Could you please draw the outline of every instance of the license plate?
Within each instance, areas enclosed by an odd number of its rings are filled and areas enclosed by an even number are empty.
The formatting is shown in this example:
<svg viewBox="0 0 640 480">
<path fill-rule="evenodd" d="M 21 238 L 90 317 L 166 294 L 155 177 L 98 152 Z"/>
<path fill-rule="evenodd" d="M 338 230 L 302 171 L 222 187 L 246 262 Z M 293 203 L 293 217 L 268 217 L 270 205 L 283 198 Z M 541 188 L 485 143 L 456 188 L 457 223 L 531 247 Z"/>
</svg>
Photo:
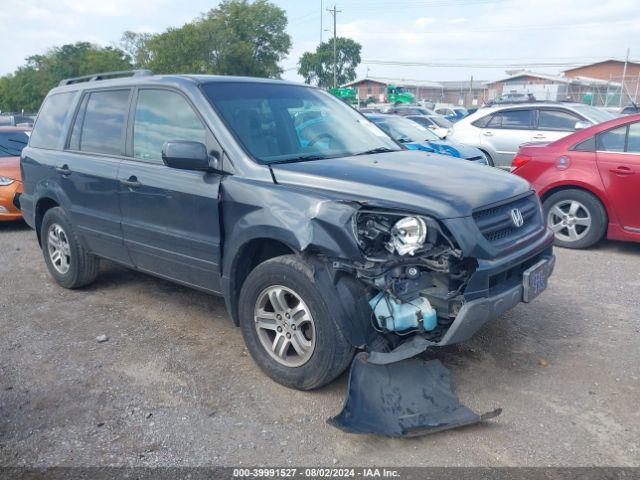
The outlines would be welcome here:
<svg viewBox="0 0 640 480">
<path fill-rule="evenodd" d="M 547 288 L 548 279 L 550 274 L 550 265 L 548 259 L 544 259 L 525 271 L 523 275 L 523 301 L 527 303 L 531 301 Z"/>
</svg>

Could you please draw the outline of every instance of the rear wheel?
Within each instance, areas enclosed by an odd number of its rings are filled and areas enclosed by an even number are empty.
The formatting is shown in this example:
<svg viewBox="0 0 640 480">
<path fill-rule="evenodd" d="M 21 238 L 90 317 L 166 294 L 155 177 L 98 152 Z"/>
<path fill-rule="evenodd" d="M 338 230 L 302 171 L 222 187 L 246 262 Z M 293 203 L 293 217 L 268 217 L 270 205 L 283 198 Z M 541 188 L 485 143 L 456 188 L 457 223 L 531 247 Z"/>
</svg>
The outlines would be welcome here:
<svg viewBox="0 0 640 480">
<path fill-rule="evenodd" d="M 555 244 L 563 247 L 580 249 L 589 247 L 601 240 L 605 234 L 607 223 L 606 211 L 600 201 L 591 193 L 580 190 L 571 189 L 559 191 L 553 194 L 544 201 L 543 208 L 546 216 L 547 224 L 555 234 Z"/>
<path fill-rule="evenodd" d="M 490 154 L 486 151 L 481 149 L 482 153 L 485 155 L 488 165 L 494 167 L 495 165 L 493 159 Z"/>
<path fill-rule="evenodd" d="M 98 273 L 99 267 L 99 259 L 92 255 L 88 254 L 78 239 L 63 209 L 58 206 L 47 211 L 44 216 L 41 227 L 41 237 L 42 249 L 46 265 L 50 273 L 57 283 L 66 288 L 73 289 L 88 285 L 94 281 Z"/>
<path fill-rule="evenodd" d="M 353 357 L 354 349 L 335 326 L 327 302 L 331 301 L 330 294 L 323 291 L 313 280 L 312 268 L 294 254 L 271 259 L 257 266 L 248 276 L 242 287 L 239 300 L 239 320 L 245 342 L 252 357 L 266 374 L 283 385 L 303 390 L 318 388 L 332 381 L 346 369 Z"/>
</svg>

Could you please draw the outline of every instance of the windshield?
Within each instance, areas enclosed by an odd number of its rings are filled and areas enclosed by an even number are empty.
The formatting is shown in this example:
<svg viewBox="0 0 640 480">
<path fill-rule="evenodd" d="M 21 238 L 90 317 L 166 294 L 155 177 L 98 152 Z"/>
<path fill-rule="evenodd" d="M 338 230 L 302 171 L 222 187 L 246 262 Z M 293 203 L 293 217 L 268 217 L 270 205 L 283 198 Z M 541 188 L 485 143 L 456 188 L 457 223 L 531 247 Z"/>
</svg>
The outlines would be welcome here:
<svg viewBox="0 0 640 480">
<path fill-rule="evenodd" d="M 374 117 L 372 120 L 391 137 L 400 142 L 422 142 L 426 140 L 432 141 L 441 139 L 436 134 L 411 120 L 400 117 L 391 116 L 387 117 Z"/>
<path fill-rule="evenodd" d="M 591 121 L 597 123 L 601 123 L 618 117 L 615 114 L 603 109 L 587 105 L 574 106 L 575 111 L 579 113 L 587 118 Z"/>
<path fill-rule="evenodd" d="M 286 84 L 232 82 L 213 82 L 203 85 L 204 92 L 241 144 L 258 162 L 266 164 L 282 162 L 312 160 L 349 156 L 371 151 L 400 150 L 399 146 L 382 131 L 352 108 L 319 89 Z"/>
<path fill-rule="evenodd" d="M 27 145 L 29 138 L 27 133 L 23 131 L 13 131 L 9 132 L 0 132 L 0 157 L 7 157 L 20 156 L 23 148 Z"/>
<path fill-rule="evenodd" d="M 439 127 L 444 128 L 451 128 L 453 124 L 450 121 L 443 117 L 439 116 L 430 116 L 429 119 Z"/>
</svg>

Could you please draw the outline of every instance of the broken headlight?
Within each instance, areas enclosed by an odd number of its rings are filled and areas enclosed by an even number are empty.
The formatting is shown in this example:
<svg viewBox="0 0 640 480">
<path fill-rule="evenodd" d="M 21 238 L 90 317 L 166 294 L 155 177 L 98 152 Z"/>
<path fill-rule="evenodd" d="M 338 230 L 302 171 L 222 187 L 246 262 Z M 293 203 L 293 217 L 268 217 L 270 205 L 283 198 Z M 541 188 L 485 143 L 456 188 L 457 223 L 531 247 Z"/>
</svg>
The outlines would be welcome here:
<svg viewBox="0 0 640 480">
<path fill-rule="evenodd" d="M 423 246 L 426 239 L 427 231 L 427 227 L 425 222 L 422 218 L 413 216 L 408 216 L 402 218 L 395 223 L 391 231 L 391 239 L 386 246 L 389 251 L 393 253 L 394 249 L 400 255 L 412 255 Z"/>
<path fill-rule="evenodd" d="M 436 224 L 435 220 L 425 217 L 385 211 L 361 210 L 354 218 L 354 233 L 360 246 L 368 256 L 375 256 L 386 252 L 395 253 L 401 256 L 412 255 L 424 248 L 427 243 L 434 242 L 438 234 L 437 229 L 430 228 Z"/>
</svg>

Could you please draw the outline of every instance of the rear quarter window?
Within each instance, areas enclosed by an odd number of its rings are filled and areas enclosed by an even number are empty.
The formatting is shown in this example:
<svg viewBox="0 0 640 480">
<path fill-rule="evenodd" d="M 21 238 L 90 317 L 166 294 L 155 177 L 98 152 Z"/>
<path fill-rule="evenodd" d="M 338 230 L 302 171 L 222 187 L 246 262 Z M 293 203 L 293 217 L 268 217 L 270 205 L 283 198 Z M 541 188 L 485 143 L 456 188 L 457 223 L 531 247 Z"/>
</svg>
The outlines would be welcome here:
<svg viewBox="0 0 640 480">
<path fill-rule="evenodd" d="M 596 149 L 596 144 L 595 137 L 593 136 L 578 143 L 571 148 L 575 151 L 590 152 L 594 152 Z"/>
<path fill-rule="evenodd" d="M 61 144 L 61 140 L 67 117 L 72 108 L 72 103 L 76 92 L 66 92 L 57 94 L 49 95 L 45 100 L 42 106 L 32 133 L 30 139 L 29 145 L 32 147 L 50 149 L 57 149 Z"/>
<path fill-rule="evenodd" d="M 490 114 L 472 122 L 472 125 L 478 128 L 485 128 L 493 116 Z"/>
</svg>

